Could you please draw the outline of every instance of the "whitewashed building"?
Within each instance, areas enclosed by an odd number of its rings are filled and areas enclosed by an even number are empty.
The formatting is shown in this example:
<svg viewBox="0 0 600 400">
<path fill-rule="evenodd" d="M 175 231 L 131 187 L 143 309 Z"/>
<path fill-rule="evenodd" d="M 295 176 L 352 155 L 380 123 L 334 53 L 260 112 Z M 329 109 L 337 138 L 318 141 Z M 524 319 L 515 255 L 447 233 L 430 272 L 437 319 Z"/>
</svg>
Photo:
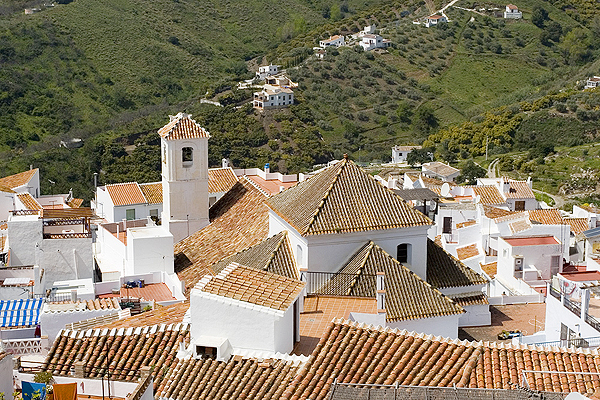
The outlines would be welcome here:
<svg viewBox="0 0 600 400">
<path fill-rule="evenodd" d="M 359 45 L 362 47 L 364 51 L 369 51 L 378 48 L 386 48 L 392 45 L 390 39 L 385 39 L 377 34 L 364 34 L 361 38 Z"/>
<path fill-rule="evenodd" d="M 460 170 L 449 165 L 441 162 L 430 162 L 422 164 L 422 173 L 430 178 L 439 179 L 445 182 L 453 182 L 457 178 L 460 173 Z"/>
<path fill-rule="evenodd" d="M 162 182 L 139 184 L 135 182 L 113 184 L 97 187 L 96 192 L 96 198 L 92 203 L 92 207 L 100 218 L 104 218 L 109 222 L 116 222 L 124 220 L 129 220 L 144 219 L 149 217 L 158 222 L 162 213 Z"/>
<path fill-rule="evenodd" d="M 521 19 L 522 17 L 522 12 L 519 11 L 517 6 L 512 4 L 508 4 L 510 5 L 507 5 L 505 10 L 504 13 L 504 18 L 507 19 Z"/>
<path fill-rule="evenodd" d="M 329 39 L 322 40 L 319 42 L 319 46 L 323 48 L 329 47 L 331 46 L 336 47 L 340 47 L 345 45 L 345 37 L 342 35 L 333 35 L 335 36 L 330 36 Z"/>
<path fill-rule="evenodd" d="M 441 23 L 446 23 L 449 21 L 448 20 L 445 16 L 441 15 L 432 15 L 426 18 L 425 26 L 428 27 L 435 26 Z"/>
<path fill-rule="evenodd" d="M 253 107 L 260 110 L 289 107 L 287 106 L 294 104 L 294 94 L 293 90 L 289 88 L 270 85 L 265 85 L 262 91 L 258 92 L 254 92 Z"/>
<path fill-rule="evenodd" d="M 269 65 L 259 66 L 258 72 L 256 74 L 256 79 L 260 80 L 264 80 L 265 78 L 269 76 L 278 74 L 279 72 L 280 65 L 276 65 L 270 64 Z"/>
<path fill-rule="evenodd" d="M 394 146 L 392 149 L 392 163 L 405 163 L 408 155 L 411 152 L 416 149 L 420 149 L 423 147 L 419 146 Z"/>
</svg>

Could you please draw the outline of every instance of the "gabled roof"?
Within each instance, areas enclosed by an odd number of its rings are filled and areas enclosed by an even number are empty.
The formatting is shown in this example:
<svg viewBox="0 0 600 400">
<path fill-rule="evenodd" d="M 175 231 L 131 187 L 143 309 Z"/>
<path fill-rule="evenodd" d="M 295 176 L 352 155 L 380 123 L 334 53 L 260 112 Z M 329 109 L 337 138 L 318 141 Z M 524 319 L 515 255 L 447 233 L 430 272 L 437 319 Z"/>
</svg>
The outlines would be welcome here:
<svg viewBox="0 0 600 400">
<path fill-rule="evenodd" d="M 565 217 L 564 222 L 570 226 L 570 230 L 576 235 L 577 235 L 589 229 L 589 224 L 587 218 L 566 218 Z"/>
<path fill-rule="evenodd" d="M 447 252 L 433 241 L 427 238 L 427 280 L 433 287 L 442 289 L 443 288 L 477 285 L 488 283 L 485 278 L 464 264 Z"/>
<path fill-rule="evenodd" d="M 226 168 L 212 168 L 208 170 L 209 183 L 208 181 L 209 189 L 208 187 L 209 193 L 228 192 L 238 181 L 238 179 L 232 168 L 228 167 Z"/>
<path fill-rule="evenodd" d="M 165 140 L 173 140 L 197 138 L 209 138 L 210 134 L 194 120 L 192 119 L 190 114 L 180 113 L 174 116 L 170 116 L 170 122 L 162 128 L 158 130 L 158 134 Z"/>
<path fill-rule="evenodd" d="M 24 206 L 26 210 L 42 210 L 43 208 L 33 196 L 29 193 L 24 193 L 20 194 L 16 194 L 19 200 Z"/>
<path fill-rule="evenodd" d="M 491 219 L 495 219 L 516 214 L 516 212 L 495 207 L 483 204 L 483 208 L 484 214 L 486 217 Z"/>
<path fill-rule="evenodd" d="M 324 400 L 329 398 L 331 386 L 335 380 L 341 383 L 361 383 L 372 384 L 478 388 L 483 389 L 514 389 L 514 384 L 522 384 L 525 377 L 529 389 L 556 392 L 587 392 L 589 388 L 598 386 L 598 377 L 592 374 L 587 378 L 575 375 L 523 372 L 528 371 L 554 371 L 569 372 L 578 371 L 594 373 L 600 368 L 600 358 L 597 350 L 581 349 L 574 350 L 555 347 L 541 347 L 492 342 L 469 342 L 357 323 L 339 319 L 331 323 L 308 361 L 284 392 L 281 400 Z"/>
<path fill-rule="evenodd" d="M 509 191 L 504 193 L 507 198 L 524 199 L 535 199 L 535 196 L 533 192 L 526 181 L 509 180 Z"/>
<path fill-rule="evenodd" d="M 255 245 L 223 259 L 210 267 L 216 275 L 233 262 L 253 268 L 274 273 L 294 279 L 298 279 L 298 269 L 296 265 L 295 260 L 287 235 L 286 230 Z"/>
<path fill-rule="evenodd" d="M 502 196 L 498 189 L 495 185 L 485 185 L 483 186 L 472 186 L 473 191 L 475 195 L 480 196 L 479 203 L 486 205 L 494 205 L 505 204 L 506 202 Z"/>
<path fill-rule="evenodd" d="M 474 257 L 480 254 L 476 243 L 469 245 L 456 248 L 457 256 L 458 260 L 464 260 L 469 258 Z"/>
<path fill-rule="evenodd" d="M 461 314 L 464 310 L 407 268 L 393 258 L 373 242 L 368 242 L 358 250 L 350 260 L 329 282 L 325 284 L 323 289 L 331 295 L 333 287 L 339 291 L 339 296 L 376 297 L 376 272 L 385 272 L 385 285 L 386 294 L 385 298 L 386 320 L 390 322 L 436 317 L 448 315 Z"/>
<path fill-rule="evenodd" d="M 413 200 L 417 200 L 421 201 L 426 200 L 434 200 L 440 197 L 437 193 L 427 188 L 417 188 L 413 189 L 393 189 L 392 191 L 406 201 Z"/>
<path fill-rule="evenodd" d="M 497 261 L 485 264 L 480 264 L 481 268 L 490 278 L 494 278 L 497 273 Z"/>
<path fill-rule="evenodd" d="M 449 165 L 441 162 L 431 162 L 422 164 L 423 172 L 429 171 L 441 176 L 446 177 L 450 176 L 456 173 L 460 172 L 460 170 Z M 438 18 L 442 18 L 439 15 Z M 431 19 L 434 17 L 428 17 Z"/>
<path fill-rule="evenodd" d="M 153 183 L 146 183 L 138 184 L 148 204 L 161 204 L 163 201 L 163 197 L 162 182 L 157 182 Z"/>
<path fill-rule="evenodd" d="M 188 301 L 166 306 L 155 305 L 155 309 L 150 311 L 146 311 L 137 315 L 117 320 L 107 324 L 97 326 L 98 329 L 107 328 L 111 329 L 116 328 L 133 328 L 163 324 L 175 324 L 183 322 L 184 316 L 189 309 L 189 301 Z"/>
<path fill-rule="evenodd" d="M 18 187 L 22 186 L 28 183 L 39 170 L 40 169 L 36 168 L 9 176 L 0 179 L 0 187 L 4 187 L 4 191 L 8 191 L 5 189 L 14 189 Z"/>
<path fill-rule="evenodd" d="M 549 208 L 551 209 L 546 209 L 528 210 L 530 222 L 535 222 L 546 225 L 560 225 L 564 223 L 564 222 L 559 210 L 555 208 Z"/>
<path fill-rule="evenodd" d="M 211 224 L 175 244 L 175 269 L 180 279 L 185 281 L 188 288 L 192 287 L 207 273 L 212 272 L 209 267 L 225 257 L 232 255 L 242 250 L 259 243 L 268 236 L 268 209 L 264 203 L 268 197 L 242 177 L 239 182 L 210 208 L 209 213 Z"/>
<path fill-rule="evenodd" d="M 300 294 L 306 283 L 294 279 L 248 267 L 235 263 L 231 263 L 216 275 L 208 274 L 199 281 L 194 288 L 194 292 L 198 291 L 270 308 L 279 311 L 285 311 L 290 307 Z"/>
<path fill-rule="evenodd" d="M 168 368 L 175 360 L 181 342 L 189 340 L 189 324 L 156 325 L 124 329 L 94 329 L 77 331 L 63 330 L 55 340 L 45 360 L 43 369 L 50 372 L 54 375 L 68 375 L 77 361 L 83 361 L 85 365 L 84 370 L 84 377 L 94 378 L 102 376 L 105 368 L 111 368 L 111 380 L 137 381 L 136 373 L 143 366 L 152 366 L 155 386 L 160 384 Z"/>
<path fill-rule="evenodd" d="M 166 376 L 157 389 L 156 394 L 156 399 L 174 399 L 178 400 L 189 399 L 236 399 L 279 400 L 282 394 L 296 375 L 303 363 L 297 361 L 293 361 L 270 359 L 263 360 L 243 358 L 239 356 L 234 356 L 227 362 L 204 359 L 189 359 L 180 360 L 170 368 Z"/>
<path fill-rule="evenodd" d="M 367 231 L 431 225 L 431 220 L 402 201 L 402 199 L 383 186 L 348 159 L 343 160 L 319 173 L 313 177 L 270 198 L 267 203 L 271 209 L 292 226 L 302 235 L 328 234 Z"/>
<path fill-rule="evenodd" d="M 108 193 L 114 206 L 118 206 L 138 204 L 142 204 L 147 203 L 147 201 L 137 182 L 131 182 L 125 183 L 110 184 L 105 186 Z"/>
<path fill-rule="evenodd" d="M 68 202 L 69 207 L 74 208 L 80 208 L 83 203 L 84 199 L 74 198 Z"/>
</svg>

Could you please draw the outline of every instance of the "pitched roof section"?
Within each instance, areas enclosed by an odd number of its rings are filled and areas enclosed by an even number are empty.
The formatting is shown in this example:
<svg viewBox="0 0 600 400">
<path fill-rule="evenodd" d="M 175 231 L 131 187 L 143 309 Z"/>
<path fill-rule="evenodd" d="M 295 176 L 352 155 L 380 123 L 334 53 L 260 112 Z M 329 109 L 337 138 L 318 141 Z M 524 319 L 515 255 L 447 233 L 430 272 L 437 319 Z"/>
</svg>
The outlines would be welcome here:
<svg viewBox="0 0 600 400">
<path fill-rule="evenodd" d="M 495 219 L 516 214 L 516 212 L 511 211 L 483 204 L 483 208 L 484 214 L 487 218 L 494 219 Z"/>
<path fill-rule="evenodd" d="M 209 176 L 208 187 L 209 193 L 213 193 L 226 192 L 230 190 L 238 181 L 238 179 L 234 172 L 232 168 L 228 167 L 229 168 L 212 168 L 208 170 L 208 178 Z"/>
<path fill-rule="evenodd" d="M 24 206 L 26 210 L 42 210 L 43 208 L 31 194 L 27 193 L 23 193 L 21 194 L 17 194 L 17 196 L 19 200 Z"/>
<path fill-rule="evenodd" d="M 495 185 L 486 185 L 484 186 L 473 186 L 472 188 L 475 195 L 480 197 L 479 203 L 487 205 L 497 205 L 506 203 L 506 202 Z"/>
<path fill-rule="evenodd" d="M 560 225 L 564 223 L 564 222 L 559 210 L 555 208 L 549 208 L 551 209 L 546 209 L 528 210 L 530 222 L 535 222 L 546 225 Z"/>
<path fill-rule="evenodd" d="M 589 224 L 587 218 L 565 218 L 564 221 L 566 223 L 570 226 L 570 230 L 576 235 L 577 235 L 589 229 Z"/>
<path fill-rule="evenodd" d="M 166 306 L 156 305 L 155 309 L 150 311 L 146 311 L 137 315 L 117 320 L 105 325 L 100 325 L 96 327 L 100 329 L 107 328 L 111 329 L 116 328 L 133 328 L 163 324 L 175 324 L 183 322 L 184 316 L 189 309 L 189 301 L 188 301 Z"/>
<path fill-rule="evenodd" d="M 2 187 L 10 189 L 14 189 L 18 187 L 22 186 L 28 183 L 33 177 L 39 169 L 36 168 L 9 176 L 0 179 L 0 187 Z M 5 189 L 1 191 L 6 191 Z"/>
<path fill-rule="evenodd" d="M 385 272 L 385 285 L 386 294 L 385 298 L 386 318 L 388 322 L 427 318 L 464 313 L 463 309 L 454 303 L 388 254 L 373 242 L 368 242 L 360 249 L 355 254 L 350 260 L 323 288 L 330 294 L 337 294 L 331 289 L 336 288 L 341 296 L 376 297 L 376 272 Z"/>
<path fill-rule="evenodd" d="M 158 134 L 165 140 L 173 140 L 199 138 L 209 138 L 210 134 L 194 120 L 192 119 L 190 114 L 180 113 L 174 116 L 170 116 L 170 122 L 162 128 L 158 130 Z"/>
<path fill-rule="evenodd" d="M 175 244 L 175 268 L 180 279 L 184 280 L 188 288 L 192 287 L 207 273 L 211 272 L 210 266 L 224 258 L 256 244 L 268 237 L 268 209 L 264 203 L 267 197 L 242 177 L 238 183 L 212 206 L 209 212 L 211 223 L 206 227 Z"/>
<path fill-rule="evenodd" d="M 526 181 L 521 181 L 509 180 L 509 191 L 504 194 L 508 198 L 522 199 L 524 198 L 535 199 L 535 196 L 533 192 Z"/>
<path fill-rule="evenodd" d="M 427 188 L 417 188 L 415 189 L 393 189 L 392 191 L 406 201 L 415 200 L 421 201 L 426 200 L 434 200 L 440 197 L 437 193 Z"/>
<path fill-rule="evenodd" d="M 84 376 L 92 378 L 102 376 L 104 369 L 108 367 L 115 374 L 110 379 L 132 381 L 137 380 L 136 374 L 142 366 L 153 366 L 155 388 L 160 384 L 168 367 L 174 362 L 181 342 L 189 340 L 189 324 L 175 324 L 173 325 L 158 325 L 124 329 L 94 329 L 77 331 L 63 330 L 55 340 L 42 368 L 56 375 L 68 375 L 75 362 L 80 361 L 84 362 Z"/>
<path fill-rule="evenodd" d="M 590 378 L 574 375 L 543 373 L 523 373 L 523 371 L 566 371 L 597 372 L 600 367 L 600 358 L 597 350 L 575 350 L 521 345 L 517 347 L 507 343 L 473 342 L 454 340 L 379 327 L 375 327 L 337 319 L 331 324 L 308 361 L 284 392 L 282 400 L 324 400 L 328 398 L 331 386 L 336 378 L 339 383 L 351 383 L 451 387 L 460 387 L 498 389 L 511 389 L 515 383 L 521 384 L 524 375 L 530 389 L 557 392 L 577 392 L 585 393 L 600 386 L 599 378 L 591 374 Z"/>
<path fill-rule="evenodd" d="M 285 276 L 294 279 L 298 279 L 298 269 L 296 265 L 295 260 L 287 235 L 287 231 L 282 232 L 267 239 L 254 246 L 248 248 L 231 256 L 225 258 L 210 267 L 216 275 L 233 262 L 249 267 Z"/>
<path fill-rule="evenodd" d="M 469 258 L 474 257 L 480 254 L 476 244 L 466 245 L 468 246 L 458 247 L 456 250 L 458 259 L 460 260 L 464 260 Z"/>
<path fill-rule="evenodd" d="M 348 159 L 343 160 L 328 168 L 311 178 L 270 198 L 267 203 L 276 213 L 289 223 L 302 235 L 332 234 L 431 225 L 431 220 L 402 201 L 400 197 L 384 187 Z"/>
<path fill-rule="evenodd" d="M 296 375 L 302 364 L 298 362 L 268 359 L 261 361 L 254 359 L 245 359 L 240 356 L 235 356 L 227 362 L 204 359 L 189 359 L 180 360 L 170 368 L 165 378 L 158 387 L 155 398 L 162 399 L 242 399 L 279 400 L 282 394 Z"/>
<path fill-rule="evenodd" d="M 480 265 L 482 269 L 490 278 L 494 278 L 497 273 L 497 262 L 492 262 L 490 263 L 484 264 L 480 264 Z"/>
<path fill-rule="evenodd" d="M 427 241 L 427 280 L 434 288 L 444 288 L 466 286 L 486 284 L 487 280 L 482 276 L 464 264 L 447 252 L 433 241 L 429 239 Z"/>
<path fill-rule="evenodd" d="M 138 184 L 148 204 L 161 204 L 163 201 L 163 193 L 162 182 L 157 182 L 153 183 L 148 183 Z"/>
<path fill-rule="evenodd" d="M 130 182 L 128 183 L 121 183 L 106 185 L 105 187 L 114 205 L 114 206 L 118 206 L 138 204 L 143 204 L 147 202 L 147 201 L 138 183 L 134 182 Z"/>
<path fill-rule="evenodd" d="M 215 276 L 207 275 L 201 279 L 194 289 L 199 291 L 233 299 L 285 312 L 297 298 L 306 284 L 298 280 L 240 265 L 236 263 L 232 263 Z"/>
</svg>

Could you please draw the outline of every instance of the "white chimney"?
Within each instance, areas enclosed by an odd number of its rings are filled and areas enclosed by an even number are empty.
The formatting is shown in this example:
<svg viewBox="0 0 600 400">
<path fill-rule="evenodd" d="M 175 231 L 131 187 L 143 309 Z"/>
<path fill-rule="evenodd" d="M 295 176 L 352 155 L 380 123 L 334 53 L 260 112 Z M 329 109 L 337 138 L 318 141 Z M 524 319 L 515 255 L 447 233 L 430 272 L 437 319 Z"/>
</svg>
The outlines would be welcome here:
<svg viewBox="0 0 600 400">
<path fill-rule="evenodd" d="M 225 158 L 223 158 L 222 161 L 222 168 L 227 168 L 229 167 L 229 163 L 227 159 Z"/>
<path fill-rule="evenodd" d="M 527 181 L 526 181 L 529 188 L 531 189 L 532 187 L 532 180 L 531 176 L 528 176 Z"/>
</svg>

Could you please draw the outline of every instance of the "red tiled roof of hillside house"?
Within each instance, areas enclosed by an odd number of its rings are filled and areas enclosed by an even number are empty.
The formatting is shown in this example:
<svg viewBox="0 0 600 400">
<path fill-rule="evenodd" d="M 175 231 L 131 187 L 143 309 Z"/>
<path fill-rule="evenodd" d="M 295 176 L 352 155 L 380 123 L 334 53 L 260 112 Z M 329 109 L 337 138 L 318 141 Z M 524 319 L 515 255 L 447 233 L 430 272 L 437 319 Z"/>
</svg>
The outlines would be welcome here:
<svg viewBox="0 0 600 400">
<path fill-rule="evenodd" d="M 107 328 L 111 329 L 116 328 L 133 328 L 163 324 L 175 324 L 183 322 L 184 315 L 189 309 L 189 301 L 183 302 L 171 305 L 165 306 L 156 305 L 155 309 L 150 311 L 146 311 L 137 315 L 117 320 L 107 324 L 97 326 L 98 329 Z"/>
<path fill-rule="evenodd" d="M 226 192 L 230 190 L 238 181 L 238 179 L 234 172 L 231 168 L 212 168 L 208 170 L 208 175 L 209 179 L 208 184 L 210 193 Z"/>
<path fill-rule="evenodd" d="M 597 372 L 600 367 L 600 356 L 597 350 L 582 349 L 578 350 L 497 343 L 461 341 L 379 327 L 342 320 L 332 322 L 306 364 L 287 387 L 281 398 L 285 400 L 324 400 L 329 398 L 331 386 L 335 380 L 340 383 L 348 383 L 477 388 L 498 389 L 514 389 L 514 383 L 522 384 L 524 377 L 528 386 L 533 390 L 556 392 L 578 391 L 584 393 L 600 388 L 600 379 L 597 375 L 581 376 L 552 373 L 533 373 L 529 371 Z"/>
<path fill-rule="evenodd" d="M 76 362 L 80 361 L 84 363 L 84 377 L 96 378 L 101 376 L 105 368 L 110 368 L 113 373 L 110 379 L 130 381 L 137 380 L 137 373 L 142 366 L 153 366 L 153 371 L 155 388 L 161 383 L 165 373 L 175 360 L 181 341 L 188 345 L 189 339 L 189 324 L 183 324 L 158 325 L 124 329 L 94 329 L 77 331 L 63 330 L 55 340 L 45 360 L 43 369 L 50 372 L 54 375 L 68 375 Z"/>
<path fill-rule="evenodd" d="M 288 237 L 287 231 L 284 231 L 267 239 L 255 245 L 223 259 L 211 266 L 212 271 L 215 275 L 220 272 L 226 267 L 233 262 L 252 268 L 270 272 L 298 280 L 298 270 Z"/>
<path fill-rule="evenodd" d="M 506 6 L 508 7 L 506 8 L 513 10 L 518 10 L 518 7 L 512 4 L 510 4 Z"/>
<path fill-rule="evenodd" d="M 547 245 L 560 244 L 553 236 L 541 236 L 539 237 L 521 237 L 513 238 L 509 237 L 507 238 L 503 238 L 506 242 L 512 246 L 530 246 L 543 245 Z"/>
<path fill-rule="evenodd" d="M 28 183 L 33 177 L 38 170 L 37 168 L 36 168 L 9 176 L 0 179 L 0 187 L 2 187 L 10 189 L 14 189 L 18 187 L 22 186 Z"/>
<path fill-rule="evenodd" d="M 468 246 L 458 247 L 456 250 L 458 259 L 463 260 L 476 256 L 480 254 L 476 244 L 466 245 Z"/>
<path fill-rule="evenodd" d="M 559 210 L 555 208 L 548 209 L 542 209 L 532 210 L 528 211 L 530 221 L 535 222 L 546 225 L 559 225 L 564 223 L 564 222 Z"/>
<path fill-rule="evenodd" d="M 43 209 L 43 208 L 31 194 L 27 193 L 23 193 L 21 194 L 17 194 L 18 199 L 22 202 L 26 210 L 39 210 Z"/>
<path fill-rule="evenodd" d="M 440 245 L 427 238 L 427 282 L 435 288 L 445 288 L 478 285 L 486 284 L 488 281 L 481 275 L 463 263 L 446 251 Z"/>
<path fill-rule="evenodd" d="M 168 286 L 164 283 L 153 283 L 151 284 L 146 284 L 141 288 L 137 287 L 133 288 L 128 288 L 122 287 L 120 290 L 120 294 L 102 294 L 97 297 L 101 298 L 114 298 L 112 297 L 130 298 L 160 301 L 158 302 L 176 300 Z"/>
<path fill-rule="evenodd" d="M 297 230 L 302 236 L 390 229 L 417 226 L 427 226 L 432 224 L 431 220 L 405 203 L 400 197 L 384 187 L 350 160 L 344 159 L 309 179 L 270 198 L 267 203 L 272 210 Z"/>
<path fill-rule="evenodd" d="M 223 259 L 258 243 L 268 237 L 268 209 L 264 203 L 268 197 L 242 177 L 239 182 L 210 208 L 210 224 L 204 228 L 175 244 L 175 267 L 180 279 L 185 281 L 188 288 L 192 287 L 205 275 L 211 272 L 210 266 Z"/>
<path fill-rule="evenodd" d="M 533 199 L 536 197 L 526 181 L 521 181 L 509 180 L 509 191 L 503 194 L 508 198 L 512 198 L 521 199 L 526 198 Z"/>
<path fill-rule="evenodd" d="M 581 233 L 589 229 L 589 224 L 587 218 L 566 218 L 565 217 L 564 222 L 570 226 L 570 230 L 576 235 Z"/>
<path fill-rule="evenodd" d="M 495 185 L 486 185 L 484 186 L 472 186 L 473 193 L 480 198 L 479 203 L 487 205 L 495 205 L 502 204 L 506 203 L 506 202 Z"/>
<path fill-rule="evenodd" d="M 105 187 L 114 205 L 114 206 L 118 206 L 138 204 L 143 204 L 147 202 L 147 201 L 139 185 L 135 182 L 130 182 L 128 183 L 121 183 L 106 185 Z"/>
<path fill-rule="evenodd" d="M 158 130 L 158 134 L 165 140 L 192 139 L 190 138 L 208 138 L 210 137 L 209 133 L 187 114 L 179 113 L 175 116 L 170 116 L 171 120 L 167 125 Z"/>
<path fill-rule="evenodd" d="M 369 297 L 376 298 L 376 275 L 379 271 L 384 273 L 386 294 L 385 298 L 386 320 L 391 322 L 458 314 L 462 314 L 464 310 L 407 268 L 401 264 L 373 242 L 368 242 L 340 269 L 339 274 L 334 275 L 320 290 L 321 292 L 342 296 Z"/>
<path fill-rule="evenodd" d="M 161 182 L 149 183 L 138 184 L 148 204 L 161 204 L 163 201 L 163 195 L 162 184 Z"/>
<path fill-rule="evenodd" d="M 237 399 L 278 400 L 296 375 L 303 364 L 299 362 L 271 359 L 261 360 L 244 358 L 240 356 L 234 356 L 227 362 L 208 359 L 188 359 L 180 360 L 172 365 L 164 379 L 158 387 L 156 394 L 156 398 L 181 400 L 186 399 Z"/>
<path fill-rule="evenodd" d="M 287 310 L 300 294 L 306 284 L 301 281 L 264 271 L 240 265 L 236 263 L 232 263 L 216 275 L 205 275 L 193 289 L 198 291 L 245 302 L 282 311 Z"/>
<path fill-rule="evenodd" d="M 438 15 L 432 15 L 427 18 L 430 19 L 436 20 L 442 18 L 442 16 Z"/>
</svg>

